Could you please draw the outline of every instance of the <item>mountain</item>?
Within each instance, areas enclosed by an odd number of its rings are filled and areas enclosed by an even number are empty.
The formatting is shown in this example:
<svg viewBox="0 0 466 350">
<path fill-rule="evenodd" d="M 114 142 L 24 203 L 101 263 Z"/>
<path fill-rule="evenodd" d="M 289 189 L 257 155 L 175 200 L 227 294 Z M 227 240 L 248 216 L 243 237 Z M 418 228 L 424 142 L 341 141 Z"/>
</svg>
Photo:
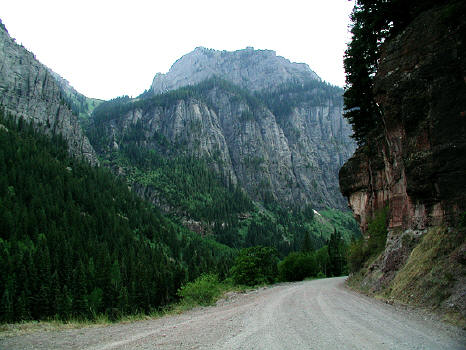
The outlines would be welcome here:
<svg viewBox="0 0 466 350">
<path fill-rule="evenodd" d="M 16 43 L 9 35 L 5 27 L 0 20 L 0 62 L 2 62 L 0 69 L 0 104 L 17 117 L 21 117 L 28 121 L 32 121 L 45 132 L 49 134 L 59 133 L 67 140 L 70 151 L 75 156 L 84 158 L 93 164 L 97 164 L 97 158 L 95 152 L 83 132 L 77 116 L 73 114 L 72 108 L 67 101 L 67 95 L 56 79 L 56 74 L 51 72 L 48 68 L 39 62 L 32 53 Z"/>
<path fill-rule="evenodd" d="M 104 102 L 88 98 L 78 92 L 64 79 L 36 60 L 34 55 L 15 43 L 1 24 L 0 36 L 0 198 L 0 324 L 35 319 L 95 319 L 102 316 L 114 320 L 128 314 L 151 313 L 178 300 L 177 292 L 182 285 L 208 272 L 222 279 L 228 276 L 240 248 L 259 246 L 249 251 L 269 251 L 273 257 L 269 262 L 275 274 L 277 260 L 295 252 L 290 261 L 303 258 L 314 267 L 302 270 L 293 262 L 296 274 L 290 272 L 287 278 L 343 274 L 346 243 L 360 233 L 350 213 L 341 211 L 343 199 L 336 189 L 337 168 L 349 155 L 355 144 L 348 138 L 349 128 L 342 118 L 341 89 L 321 82 L 307 66 L 293 64 L 266 51 L 268 68 L 249 64 L 265 54 L 249 49 L 240 55 L 242 86 L 217 75 L 159 94 L 147 91 L 136 99 L 122 97 Z M 262 82 L 264 89 L 248 90 L 247 85 L 255 86 L 248 76 Z M 270 74 L 282 68 L 285 73 Z"/>
<path fill-rule="evenodd" d="M 342 89 L 324 83 L 307 65 L 292 63 L 271 51 L 247 49 L 233 52 L 218 51 L 202 48 L 198 48 L 177 61 L 166 75 L 156 75 L 152 87 L 136 100 L 122 99 L 104 104 L 96 110 L 93 127 L 95 145 L 101 154 L 107 154 L 118 147 L 128 134 L 138 129 L 138 146 L 154 149 L 165 154 L 186 154 L 207 159 L 208 165 L 222 175 L 224 181 L 229 181 L 242 187 L 252 199 L 261 201 L 271 199 L 285 206 L 301 206 L 309 204 L 318 209 L 331 208 L 346 209 L 346 204 L 338 189 L 337 173 L 339 168 L 355 149 L 355 143 L 350 139 L 351 130 L 348 124 L 342 117 Z M 161 140 L 167 144 L 162 147 Z"/>
<path fill-rule="evenodd" d="M 386 207 L 388 235 L 381 244 L 381 253 L 368 260 L 354 280 L 359 288 L 407 303 L 440 308 L 464 322 L 466 314 L 465 285 L 465 267 L 466 155 L 466 87 L 464 79 L 466 65 L 464 40 L 466 29 L 464 2 L 449 1 L 441 4 L 417 2 L 410 4 L 405 12 L 411 19 L 382 45 L 372 91 L 375 101 L 381 112 L 379 126 L 366 136 L 366 140 L 340 170 L 340 183 L 341 189 L 368 240 L 378 230 L 375 224 Z"/>
<path fill-rule="evenodd" d="M 268 89 L 275 89 L 280 86 L 291 81 L 302 84 L 312 80 L 322 81 L 305 63 L 293 63 L 286 59 L 276 55 L 275 51 L 269 50 L 255 50 L 251 47 L 231 52 L 227 51 L 220 51 L 199 47 L 192 52 L 185 55 L 175 62 L 167 74 L 156 73 L 150 90 L 156 94 L 179 88 L 188 85 L 194 85 L 214 76 L 220 77 L 238 86 L 250 91 L 262 91 Z"/>
</svg>

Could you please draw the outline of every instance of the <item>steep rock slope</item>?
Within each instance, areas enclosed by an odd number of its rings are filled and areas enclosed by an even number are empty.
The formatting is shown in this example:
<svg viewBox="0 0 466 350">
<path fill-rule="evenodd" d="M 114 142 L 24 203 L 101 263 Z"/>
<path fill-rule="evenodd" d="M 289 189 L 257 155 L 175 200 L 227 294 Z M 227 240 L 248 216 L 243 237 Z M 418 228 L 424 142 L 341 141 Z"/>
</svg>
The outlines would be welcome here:
<svg viewBox="0 0 466 350">
<path fill-rule="evenodd" d="M 106 130 L 101 135 L 111 136 L 111 147 L 117 146 L 127 132 L 137 124 L 144 132 L 140 144 L 155 148 L 161 136 L 172 145 L 170 153 L 188 153 L 195 156 L 208 158 L 210 165 L 226 179 L 243 187 L 251 197 L 257 200 L 273 199 L 287 206 L 309 204 L 317 208 L 327 207 L 344 209 L 348 207 L 338 189 L 337 172 L 343 163 L 354 152 L 355 144 L 350 138 L 351 130 L 347 122 L 342 117 L 342 90 L 324 83 L 306 64 L 293 63 L 269 50 L 255 50 L 251 48 L 230 52 L 199 48 L 177 60 L 167 74 L 156 74 L 151 88 L 136 101 L 126 101 L 124 109 L 116 109 L 99 119 Z"/>
<path fill-rule="evenodd" d="M 389 206 L 388 236 L 384 252 L 368 269 L 363 282 L 366 287 L 376 292 L 386 288 L 389 295 L 407 302 L 417 301 L 426 305 L 436 304 L 450 294 L 449 305 L 466 315 L 466 303 L 464 291 L 464 253 L 465 249 L 464 232 L 455 227 L 466 208 L 466 86 L 464 78 L 466 74 L 465 40 L 466 24 L 463 17 L 454 15 L 459 11 L 452 5 L 446 5 L 423 12 L 399 34 L 385 44 L 374 84 L 375 99 L 383 113 L 383 130 L 371 138 L 364 147 L 360 147 L 355 154 L 340 170 L 340 186 L 364 232 L 375 213 L 385 206 Z M 438 290 L 438 298 L 431 294 Z"/>
<path fill-rule="evenodd" d="M 197 85 L 134 102 L 128 102 L 116 115 L 102 114 L 100 123 L 111 147 L 117 147 L 131 129 L 139 128 L 140 145 L 161 150 L 158 144 L 161 137 L 171 144 L 170 152 L 185 153 L 205 158 L 225 179 L 243 187 L 251 197 L 257 200 L 273 199 L 287 206 L 310 203 L 317 208 L 346 208 L 346 204 L 338 189 L 337 178 L 338 169 L 354 150 L 354 144 L 349 137 L 351 130 L 342 117 L 341 89 L 329 86 L 318 81 L 312 81 L 306 85 L 296 84 L 282 85 L 280 90 L 272 94 L 253 94 L 221 79 L 213 78 Z M 279 109 L 288 103 L 287 110 Z"/>
<path fill-rule="evenodd" d="M 63 90 L 58 83 L 51 71 L 37 60 L 32 53 L 16 43 L 9 35 L 4 25 L 0 22 L 0 103 L 10 112 L 38 125 L 47 133 L 59 133 L 67 140 L 71 153 L 76 156 L 85 158 L 93 164 L 97 163 L 96 154 L 82 130 L 77 118 L 72 112 L 70 106 L 65 102 Z"/>
<path fill-rule="evenodd" d="M 304 63 L 293 63 L 282 57 L 276 55 L 275 51 L 269 50 L 255 50 L 251 47 L 231 52 L 198 47 L 192 52 L 185 55 L 175 62 L 167 74 L 158 73 L 153 80 L 151 91 L 157 94 L 188 85 L 194 85 L 214 76 L 219 76 L 243 88 L 253 91 L 275 88 L 284 83 L 291 81 L 303 83 L 309 80 L 322 80 Z"/>
</svg>

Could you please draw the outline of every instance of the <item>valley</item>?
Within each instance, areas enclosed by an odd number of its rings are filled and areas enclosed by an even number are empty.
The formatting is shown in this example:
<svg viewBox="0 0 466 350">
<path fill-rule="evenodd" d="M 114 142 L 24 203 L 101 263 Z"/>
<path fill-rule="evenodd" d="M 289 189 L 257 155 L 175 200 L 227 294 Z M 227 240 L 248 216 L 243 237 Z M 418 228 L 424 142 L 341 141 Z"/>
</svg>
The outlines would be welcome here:
<svg viewBox="0 0 466 350">
<path fill-rule="evenodd" d="M 217 50 L 200 46 L 176 58 L 167 73 L 151 73 L 145 91 L 104 100 L 85 96 L 12 37 L 0 19 L 0 347 L 10 349 L 118 349 L 129 348 L 284 349 L 332 348 L 383 349 L 462 349 L 466 343 L 466 139 L 466 55 L 466 5 L 463 0 L 355 1 L 349 31 L 351 38 L 343 57 L 346 78 L 344 88 L 327 83 L 308 64 L 294 62 L 268 49 Z M 56 323 L 59 330 L 40 331 L 40 327 Z M 34 332 L 21 334 L 21 328 L 33 326 Z M 139 48 L 153 48 L 147 42 Z M 111 78 L 116 83 L 122 74 Z"/>
<path fill-rule="evenodd" d="M 361 233 L 337 188 L 337 170 L 355 147 L 349 136 L 350 130 L 342 115 L 342 89 L 325 83 L 306 65 L 292 63 L 270 51 L 247 49 L 229 53 L 199 48 L 177 61 L 164 80 L 164 92 L 155 89 L 159 75 L 154 78 L 153 87 L 134 99 L 126 96 L 104 101 L 88 98 L 78 92 L 63 78 L 36 60 L 34 55 L 13 41 L 3 24 L 0 30 L 4 62 L 0 74 L 1 109 L 0 196 L 1 217 L 0 262 L 3 268 L 0 274 L 1 321 L 46 320 L 54 317 L 60 320 L 108 318 L 115 321 L 132 314 L 149 314 L 179 302 L 178 289 L 206 274 L 218 276 L 220 280 L 233 279 L 232 268 L 245 249 L 261 254 L 262 246 L 270 256 L 270 272 L 240 279 L 251 283 L 274 282 L 280 279 L 300 280 L 307 276 L 341 275 L 345 270 L 345 250 L 348 242 Z M 195 66 L 222 67 L 201 79 L 191 72 L 189 62 L 195 60 Z M 278 262 L 288 257 L 286 271 L 279 276 Z M 293 263 L 306 260 L 311 265 L 301 271 Z M 177 77 L 173 86 L 169 84 L 172 74 Z M 228 74 L 230 67 L 237 67 L 234 73 Z M 274 69 L 281 74 L 269 75 Z M 251 84 L 258 79 L 262 85 Z M 235 79 L 240 74 L 242 83 Z"/>
</svg>

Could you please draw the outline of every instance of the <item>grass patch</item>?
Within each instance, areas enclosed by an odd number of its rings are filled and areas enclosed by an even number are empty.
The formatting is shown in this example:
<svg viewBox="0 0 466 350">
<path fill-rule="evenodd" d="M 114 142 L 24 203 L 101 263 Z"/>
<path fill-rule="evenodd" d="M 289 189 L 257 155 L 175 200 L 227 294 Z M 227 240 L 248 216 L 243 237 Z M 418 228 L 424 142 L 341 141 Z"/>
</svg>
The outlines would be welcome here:
<svg viewBox="0 0 466 350">
<path fill-rule="evenodd" d="M 59 320 L 37 321 L 27 321 L 10 324 L 0 324 L 0 339 L 15 336 L 23 335 L 43 331 L 56 331 L 70 329 L 77 329 L 86 327 L 97 327 L 110 325 L 111 323 L 106 316 L 102 315 L 97 317 L 94 321 L 86 320 L 73 320 L 65 321 Z"/>
<path fill-rule="evenodd" d="M 428 231 L 424 236 L 421 241 L 413 250 L 407 262 L 397 274 L 391 284 L 389 296 L 406 303 L 436 307 L 440 306 L 443 301 L 450 296 L 450 290 L 454 283 L 461 267 L 449 258 L 452 252 L 461 245 L 462 238 L 457 231 L 449 230 L 443 227 L 437 227 Z"/>
</svg>

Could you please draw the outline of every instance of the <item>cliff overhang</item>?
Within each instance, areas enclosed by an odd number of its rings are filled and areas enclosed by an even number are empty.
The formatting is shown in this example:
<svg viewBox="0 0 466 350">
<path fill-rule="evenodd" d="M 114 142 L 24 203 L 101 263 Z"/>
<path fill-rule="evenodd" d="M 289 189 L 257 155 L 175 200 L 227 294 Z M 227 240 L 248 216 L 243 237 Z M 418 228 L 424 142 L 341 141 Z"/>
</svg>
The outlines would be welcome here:
<svg viewBox="0 0 466 350">
<path fill-rule="evenodd" d="M 444 238 L 446 244 L 454 237 L 455 245 L 448 251 L 444 251 L 444 259 L 465 250 L 464 230 L 458 229 L 461 218 L 466 209 L 466 44 L 466 20 L 454 10 L 459 2 L 449 2 L 421 13 L 400 33 L 384 43 L 375 78 L 373 91 L 375 100 L 382 113 L 381 129 L 372 134 L 368 139 L 342 167 L 339 174 L 340 187 L 363 232 L 367 234 L 368 223 L 380 208 L 389 207 L 387 240 L 384 252 L 365 269 L 360 285 L 365 285 L 366 290 L 391 296 L 393 284 L 399 282 L 397 275 L 408 265 L 418 244 L 432 239 L 436 232 Z M 462 294 L 455 305 L 464 319 L 466 300 L 464 287 L 456 288 L 464 276 L 464 259 L 451 257 L 451 263 L 457 267 L 451 282 L 446 288 L 451 292 L 445 300 Z"/>
</svg>

